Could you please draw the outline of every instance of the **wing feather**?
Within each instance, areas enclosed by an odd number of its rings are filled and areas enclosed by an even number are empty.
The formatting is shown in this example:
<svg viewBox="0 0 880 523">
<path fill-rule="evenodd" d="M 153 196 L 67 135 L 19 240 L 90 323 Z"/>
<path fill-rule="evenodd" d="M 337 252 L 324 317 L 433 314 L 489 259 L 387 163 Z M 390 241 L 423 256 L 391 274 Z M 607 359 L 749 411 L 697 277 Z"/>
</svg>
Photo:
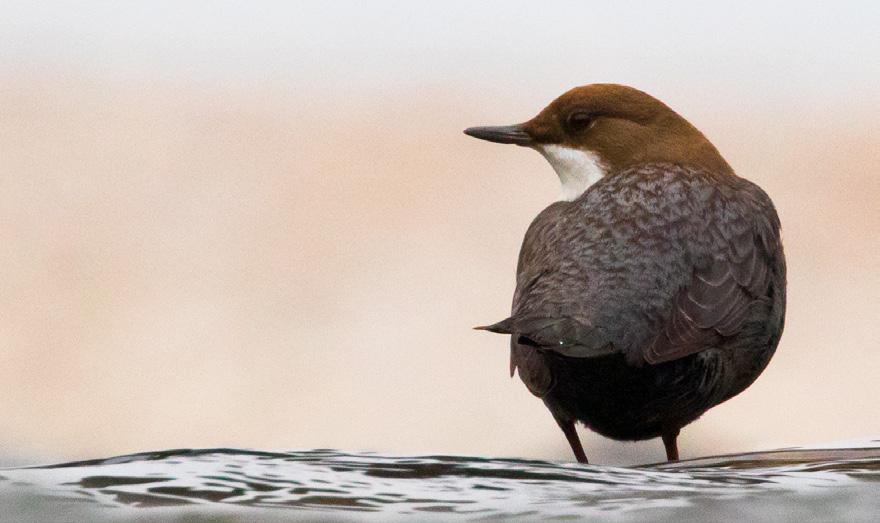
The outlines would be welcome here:
<svg viewBox="0 0 880 523">
<path fill-rule="evenodd" d="M 748 316 L 750 306 L 766 293 L 769 285 L 768 277 L 771 258 L 764 248 L 769 243 L 754 229 L 748 229 L 749 234 L 741 234 L 713 255 L 708 266 L 695 271 L 690 284 L 681 290 L 675 298 L 673 310 L 666 321 L 666 326 L 646 348 L 643 352 L 644 360 L 652 364 L 674 360 L 717 345 L 721 338 L 732 336 L 739 332 Z"/>
</svg>

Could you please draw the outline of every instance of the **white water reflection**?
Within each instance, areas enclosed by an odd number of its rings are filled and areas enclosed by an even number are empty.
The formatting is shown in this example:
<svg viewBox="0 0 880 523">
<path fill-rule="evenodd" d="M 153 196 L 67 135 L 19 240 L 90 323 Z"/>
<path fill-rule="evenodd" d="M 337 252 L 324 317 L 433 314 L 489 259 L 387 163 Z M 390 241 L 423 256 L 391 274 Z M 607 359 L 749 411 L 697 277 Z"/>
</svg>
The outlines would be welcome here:
<svg viewBox="0 0 880 523">
<path fill-rule="evenodd" d="M 619 520 L 696 520 L 708 510 L 717 515 L 799 520 L 823 519 L 835 514 L 848 520 L 869 520 L 880 511 L 880 441 L 837 447 L 794 449 L 708 458 L 677 463 L 626 468 L 524 460 L 447 456 L 401 457 L 330 450 L 314 450 L 277 453 L 234 449 L 172 450 L 50 466 L 0 470 L 0 493 L 38 496 L 44 508 L 51 513 L 52 503 L 72 503 L 91 514 L 138 518 L 197 512 L 209 517 L 236 518 L 236 510 L 246 520 L 254 517 L 249 511 L 258 511 L 262 518 L 385 520 L 391 518 L 458 520 L 496 519 L 541 520 L 607 516 Z"/>
</svg>

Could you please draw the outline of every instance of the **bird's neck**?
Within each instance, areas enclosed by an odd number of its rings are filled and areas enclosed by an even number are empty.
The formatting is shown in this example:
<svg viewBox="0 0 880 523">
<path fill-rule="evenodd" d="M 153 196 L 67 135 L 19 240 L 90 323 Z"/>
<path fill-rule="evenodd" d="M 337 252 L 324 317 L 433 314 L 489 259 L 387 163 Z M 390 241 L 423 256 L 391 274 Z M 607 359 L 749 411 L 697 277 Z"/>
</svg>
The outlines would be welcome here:
<svg viewBox="0 0 880 523">
<path fill-rule="evenodd" d="M 559 177 L 561 185 L 560 200 L 569 201 L 575 200 L 591 186 L 607 174 L 608 169 L 597 153 L 558 145 L 543 145 L 537 149 L 549 162 Z"/>
</svg>

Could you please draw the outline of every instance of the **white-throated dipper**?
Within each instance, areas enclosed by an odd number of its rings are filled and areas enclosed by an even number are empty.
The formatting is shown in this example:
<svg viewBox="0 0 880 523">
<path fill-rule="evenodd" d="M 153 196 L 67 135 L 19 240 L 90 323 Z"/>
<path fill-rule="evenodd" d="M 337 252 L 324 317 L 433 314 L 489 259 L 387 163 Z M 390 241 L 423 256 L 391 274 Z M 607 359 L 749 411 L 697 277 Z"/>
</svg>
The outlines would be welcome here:
<svg viewBox="0 0 880 523">
<path fill-rule="evenodd" d="M 530 121 L 518 125 L 468 128 L 465 133 L 479 139 L 534 148 L 550 162 L 562 183 L 562 199 L 543 210 L 530 225 L 520 250 L 511 317 L 493 325 L 478 328 L 511 335 L 510 375 L 516 370 L 530 392 L 543 400 L 564 433 L 578 461 L 588 462 L 574 425 L 578 421 L 601 435 L 622 441 L 662 437 L 668 460 L 678 460 L 677 437 L 681 429 L 711 408 L 745 390 L 765 368 L 777 347 L 784 325 L 786 270 L 776 210 L 768 195 L 756 185 L 736 175 L 711 142 L 691 124 L 660 101 L 636 89 L 611 83 L 577 87 L 560 96 Z"/>
</svg>

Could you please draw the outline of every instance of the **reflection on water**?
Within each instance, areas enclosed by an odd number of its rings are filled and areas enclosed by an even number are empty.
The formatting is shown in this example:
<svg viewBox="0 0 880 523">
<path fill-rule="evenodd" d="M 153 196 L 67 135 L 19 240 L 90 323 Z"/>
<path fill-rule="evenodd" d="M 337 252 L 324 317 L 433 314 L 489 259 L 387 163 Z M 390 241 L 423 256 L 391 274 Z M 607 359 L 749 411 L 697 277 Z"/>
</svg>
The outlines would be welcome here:
<svg viewBox="0 0 880 523">
<path fill-rule="evenodd" d="M 262 520 L 278 518 L 307 520 L 320 519 L 497 519 L 538 520 L 604 516 L 618 520 L 705 520 L 707 516 L 781 520 L 873 520 L 880 512 L 880 440 L 849 448 L 794 449 L 698 459 L 675 463 L 626 468 L 524 460 L 445 456 L 400 457 L 329 450 L 277 452 L 230 449 L 171 450 L 49 466 L 0 469 L 0 494 L 37 496 L 45 512 L 56 503 L 76 504 L 81 511 L 121 518 L 168 517 L 169 512 L 195 514 L 208 518 L 253 520 L 252 510 L 260 513 Z"/>
</svg>

